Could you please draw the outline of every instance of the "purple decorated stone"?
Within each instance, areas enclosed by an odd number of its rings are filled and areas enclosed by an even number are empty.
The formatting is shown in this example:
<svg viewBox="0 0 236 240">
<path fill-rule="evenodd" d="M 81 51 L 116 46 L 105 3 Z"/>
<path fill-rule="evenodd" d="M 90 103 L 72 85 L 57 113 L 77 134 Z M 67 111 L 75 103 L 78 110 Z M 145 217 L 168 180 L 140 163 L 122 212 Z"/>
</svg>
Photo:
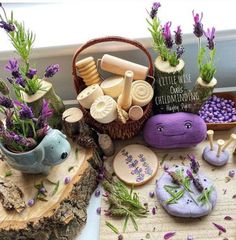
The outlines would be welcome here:
<svg viewBox="0 0 236 240">
<path fill-rule="evenodd" d="M 223 150 L 218 157 L 217 154 L 218 146 L 216 145 L 215 144 L 213 150 L 211 150 L 209 146 L 205 147 L 202 155 L 203 159 L 212 165 L 217 166 L 222 166 L 226 164 L 228 162 L 229 158 L 229 154 L 227 150 Z"/>
<path fill-rule="evenodd" d="M 154 116 L 149 119 L 145 125 L 144 130 L 144 140 L 152 147 L 165 149 L 172 148 L 185 148 L 190 147 L 196 145 L 201 142 L 206 138 L 206 134 L 207 128 L 205 123 L 203 119 L 198 116 L 198 115 L 190 113 L 178 112 L 179 113 L 165 114 L 159 114 Z"/>
<path fill-rule="evenodd" d="M 193 181 L 190 182 L 190 186 L 191 192 L 184 190 L 183 186 L 179 186 L 175 184 L 173 184 L 173 180 L 168 173 L 169 172 L 164 172 L 162 176 L 158 180 L 156 184 L 156 195 L 160 203 L 169 214 L 174 216 L 186 218 L 196 218 L 204 216 L 209 214 L 213 209 L 216 204 L 217 200 L 217 193 L 212 181 L 205 176 L 202 172 L 198 172 L 195 176 L 201 183 L 205 192 L 210 191 L 208 195 L 208 201 L 200 201 L 206 195 L 202 192 L 199 192 L 193 183 Z M 184 166 L 180 166 L 176 165 L 168 170 L 170 172 L 182 172 L 182 175 L 184 178 L 188 176 L 187 174 L 187 170 L 191 171 L 192 170 Z M 169 185 L 169 190 L 174 191 L 174 194 L 177 194 L 178 191 L 184 191 L 183 196 L 174 202 L 168 204 L 168 200 L 173 196 L 166 190 Z"/>
</svg>

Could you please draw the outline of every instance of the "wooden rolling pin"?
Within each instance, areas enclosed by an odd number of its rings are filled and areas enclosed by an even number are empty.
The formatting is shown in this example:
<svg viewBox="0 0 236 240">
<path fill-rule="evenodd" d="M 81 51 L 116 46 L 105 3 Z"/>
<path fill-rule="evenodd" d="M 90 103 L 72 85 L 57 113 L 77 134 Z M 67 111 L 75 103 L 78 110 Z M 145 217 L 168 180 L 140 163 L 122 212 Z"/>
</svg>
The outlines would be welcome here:
<svg viewBox="0 0 236 240">
<path fill-rule="evenodd" d="M 106 54 L 102 57 L 101 62 L 101 69 L 108 72 L 124 76 L 126 71 L 129 70 L 133 71 L 134 75 L 133 74 L 133 79 L 135 80 L 139 79 L 140 80 L 145 80 L 148 73 L 148 67 L 141 65 L 119 58 Z"/>
</svg>

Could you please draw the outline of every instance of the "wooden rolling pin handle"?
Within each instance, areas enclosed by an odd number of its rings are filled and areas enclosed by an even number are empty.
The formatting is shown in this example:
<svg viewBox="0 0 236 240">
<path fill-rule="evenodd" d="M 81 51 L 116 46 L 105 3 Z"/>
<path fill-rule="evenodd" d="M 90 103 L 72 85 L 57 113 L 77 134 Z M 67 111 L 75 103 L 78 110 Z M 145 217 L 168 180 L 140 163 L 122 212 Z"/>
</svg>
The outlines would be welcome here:
<svg viewBox="0 0 236 240">
<path fill-rule="evenodd" d="M 225 143 L 225 141 L 221 139 L 217 141 L 218 147 L 217 155 L 215 156 L 219 157 L 222 150 L 222 148 Z"/>
<path fill-rule="evenodd" d="M 223 146 L 222 150 L 225 150 L 232 142 L 236 141 L 236 134 L 231 134 L 230 138 L 229 139 L 225 145 Z"/>
<path fill-rule="evenodd" d="M 106 54 L 102 57 L 101 64 L 101 69 L 105 71 L 120 75 L 124 75 L 127 70 L 130 70 L 134 72 L 134 79 L 136 79 L 145 80 L 148 73 L 148 68 L 146 67 L 132 62 L 119 58 Z"/>
<path fill-rule="evenodd" d="M 210 145 L 210 147 L 211 151 L 212 151 L 214 147 L 213 146 L 213 141 L 214 131 L 212 130 L 208 130 L 207 133 L 209 139 Z"/>
</svg>

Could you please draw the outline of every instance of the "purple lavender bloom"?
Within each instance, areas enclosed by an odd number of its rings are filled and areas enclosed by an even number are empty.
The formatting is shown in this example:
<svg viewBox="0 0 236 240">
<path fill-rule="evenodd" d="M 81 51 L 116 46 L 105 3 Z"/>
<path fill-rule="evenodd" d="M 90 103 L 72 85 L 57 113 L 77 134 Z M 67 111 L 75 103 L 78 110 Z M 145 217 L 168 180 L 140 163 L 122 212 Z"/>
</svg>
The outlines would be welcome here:
<svg viewBox="0 0 236 240">
<path fill-rule="evenodd" d="M 21 77 L 23 76 L 19 76 L 18 78 L 17 76 L 15 83 L 23 87 L 24 89 L 26 85 L 26 81 Z"/>
<path fill-rule="evenodd" d="M 15 26 L 13 24 L 5 22 L 6 21 L 0 21 L 0 28 L 2 28 L 7 32 L 11 32 L 15 30 Z"/>
<path fill-rule="evenodd" d="M 168 22 L 164 25 L 163 30 L 163 36 L 165 40 L 165 44 L 167 48 L 171 49 L 173 46 L 173 42 L 171 34 L 170 28 L 172 24 L 171 22 Z"/>
<path fill-rule="evenodd" d="M 52 77 L 59 71 L 59 65 L 57 64 L 53 65 L 51 65 L 46 68 L 44 76 L 47 78 Z"/>
<path fill-rule="evenodd" d="M 201 13 L 201 18 L 200 15 L 197 13 L 195 14 L 193 9 L 192 13 L 194 20 L 194 29 L 193 34 L 194 32 L 195 36 L 199 38 L 203 36 L 203 23 L 202 25 L 201 21 L 203 17 L 203 13 Z"/>
<path fill-rule="evenodd" d="M 199 164 L 196 160 L 194 155 L 191 155 L 189 154 L 187 155 L 190 160 L 191 161 L 190 166 L 193 172 L 196 174 L 199 170 L 200 165 Z"/>
<path fill-rule="evenodd" d="M 53 114 L 53 110 L 49 108 L 49 102 L 43 99 L 43 103 L 41 112 L 40 116 L 42 119 L 46 119 L 52 116 Z"/>
<path fill-rule="evenodd" d="M 3 96 L 1 96 L 0 99 L 0 105 L 6 108 L 12 108 L 13 107 L 13 103 L 11 99 L 7 97 Z"/>
<path fill-rule="evenodd" d="M 32 68 L 29 68 L 28 73 L 27 71 L 26 75 L 29 79 L 33 79 L 33 78 L 37 72 L 37 70 Z"/>
<path fill-rule="evenodd" d="M 181 45 L 182 43 L 182 31 L 180 26 L 178 26 L 176 31 L 174 31 L 175 33 L 175 44 L 177 45 Z"/>
<path fill-rule="evenodd" d="M 5 110 L 6 120 L 6 125 L 7 129 L 9 129 L 13 128 L 14 124 L 13 123 L 12 117 L 14 112 L 13 112 L 9 110 Z"/>
<path fill-rule="evenodd" d="M 150 14 L 149 14 L 152 19 L 154 19 L 156 17 L 158 10 L 161 6 L 162 5 L 158 2 L 154 2 L 152 6 L 152 8 Z"/>
<path fill-rule="evenodd" d="M 31 207 L 35 204 L 35 200 L 33 199 L 29 199 L 28 202 L 28 206 Z"/>
<path fill-rule="evenodd" d="M 25 119 L 33 119 L 34 117 L 34 115 L 32 111 L 31 107 L 30 107 L 25 104 L 21 103 L 18 101 L 14 101 L 14 104 L 22 109 L 19 112 L 19 114 L 20 118 L 24 120 Z"/>
<path fill-rule="evenodd" d="M 213 26 L 211 31 L 208 27 L 207 32 L 204 31 L 204 34 L 207 39 L 208 43 L 207 47 L 211 50 L 213 50 L 215 45 L 214 41 L 215 35 L 215 29 Z"/>
<path fill-rule="evenodd" d="M 184 51 L 184 47 L 182 46 L 178 46 L 176 50 L 177 58 L 178 59 L 183 55 Z"/>
<path fill-rule="evenodd" d="M 19 69 L 19 65 L 17 60 L 15 59 L 11 59 L 7 62 L 9 63 L 5 66 L 5 70 L 11 73 L 14 78 L 18 78 L 20 76 Z"/>
</svg>

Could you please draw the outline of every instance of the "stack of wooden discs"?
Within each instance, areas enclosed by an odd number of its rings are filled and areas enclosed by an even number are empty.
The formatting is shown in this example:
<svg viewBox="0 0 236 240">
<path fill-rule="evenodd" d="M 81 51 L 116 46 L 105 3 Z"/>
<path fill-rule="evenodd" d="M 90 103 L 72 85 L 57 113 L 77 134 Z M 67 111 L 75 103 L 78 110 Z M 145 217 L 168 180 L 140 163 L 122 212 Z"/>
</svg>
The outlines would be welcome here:
<svg viewBox="0 0 236 240">
<path fill-rule="evenodd" d="M 101 82 L 101 80 L 97 69 L 96 64 L 93 57 L 88 57 L 81 60 L 76 63 L 76 66 L 78 70 L 79 74 L 83 79 L 83 80 L 87 87 L 88 86 L 95 84 L 100 84 Z"/>
</svg>

